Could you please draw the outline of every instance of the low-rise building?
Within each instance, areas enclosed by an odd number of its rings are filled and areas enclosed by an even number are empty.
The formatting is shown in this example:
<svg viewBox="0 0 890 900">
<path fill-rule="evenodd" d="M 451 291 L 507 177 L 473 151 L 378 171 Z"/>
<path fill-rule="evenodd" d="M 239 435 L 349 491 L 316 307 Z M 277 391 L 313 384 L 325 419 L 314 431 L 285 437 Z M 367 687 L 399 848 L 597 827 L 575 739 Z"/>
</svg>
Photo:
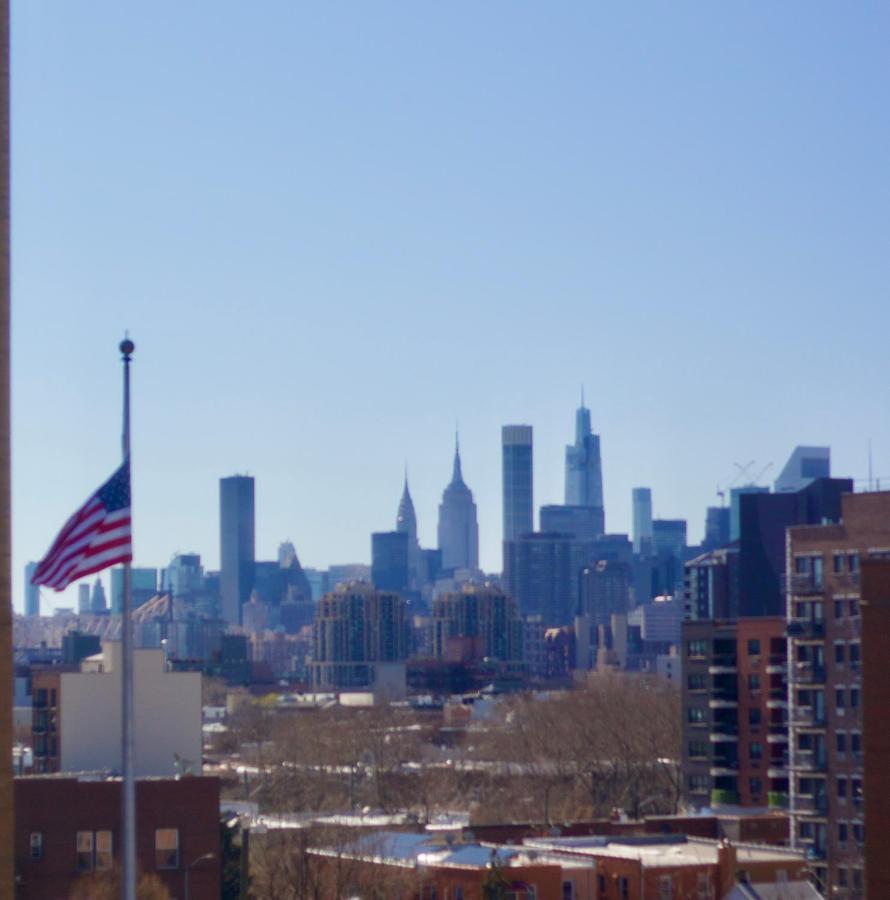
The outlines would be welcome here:
<svg viewBox="0 0 890 900">
<path fill-rule="evenodd" d="M 16 897 L 24 900 L 68 897 L 83 880 L 109 878 L 121 865 L 121 779 L 80 776 L 41 775 L 14 778 Z M 157 875 L 173 897 L 211 898 L 220 896 L 219 780 L 200 776 L 179 779 L 165 778 L 143 778 L 136 781 L 137 832 L 136 837 L 137 863 L 141 873 Z"/>
<path fill-rule="evenodd" d="M 83 660 L 78 671 L 35 671 L 32 678 L 32 736 L 35 772 L 121 771 L 121 704 L 122 688 L 120 642 L 106 642 L 101 653 Z M 134 682 L 134 770 L 136 775 L 170 776 L 186 772 L 200 773 L 202 761 L 201 673 L 167 671 L 163 650 L 135 650 L 133 656 Z"/>
</svg>

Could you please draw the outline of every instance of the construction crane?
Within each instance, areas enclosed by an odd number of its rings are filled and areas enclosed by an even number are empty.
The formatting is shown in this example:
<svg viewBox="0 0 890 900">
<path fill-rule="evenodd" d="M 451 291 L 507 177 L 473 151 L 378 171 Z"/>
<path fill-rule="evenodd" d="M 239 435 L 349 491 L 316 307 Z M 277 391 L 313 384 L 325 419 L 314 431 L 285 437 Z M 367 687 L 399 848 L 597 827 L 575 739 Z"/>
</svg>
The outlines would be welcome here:
<svg viewBox="0 0 890 900">
<path fill-rule="evenodd" d="M 721 506 L 725 506 L 725 498 L 726 494 L 741 478 L 745 477 L 746 473 L 755 465 L 755 460 L 752 460 L 744 466 L 736 462 L 732 463 L 738 471 L 723 487 L 718 484 L 716 492 L 721 501 Z"/>
</svg>

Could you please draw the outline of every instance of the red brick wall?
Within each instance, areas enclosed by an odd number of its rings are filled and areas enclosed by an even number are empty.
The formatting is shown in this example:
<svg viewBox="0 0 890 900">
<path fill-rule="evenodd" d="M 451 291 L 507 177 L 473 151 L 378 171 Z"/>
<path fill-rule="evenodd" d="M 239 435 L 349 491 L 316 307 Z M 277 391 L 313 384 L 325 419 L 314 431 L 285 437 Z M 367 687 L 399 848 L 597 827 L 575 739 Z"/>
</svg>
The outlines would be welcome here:
<svg viewBox="0 0 890 900">
<path fill-rule="evenodd" d="M 121 835 L 121 784 L 120 780 L 80 781 L 74 778 L 29 776 L 15 779 L 15 869 L 19 885 L 17 896 L 23 900 L 67 896 L 80 876 L 76 867 L 76 831 L 112 830 L 114 861 L 120 865 Z M 220 890 L 219 839 L 219 780 L 207 777 L 191 777 L 180 779 L 146 779 L 137 781 L 137 857 L 141 871 L 158 873 L 173 896 L 182 897 L 184 893 L 183 867 L 207 853 L 213 853 L 217 859 L 200 863 L 190 871 L 190 900 L 217 900 Z M 155 828 L 175 828 L 179 829 L 180 867 L 174 871 L 155 869 Z M 30 836 L 33 831 L 43 833 L 43 859 L 33 860 L 30 856 Z"/>
</svg>

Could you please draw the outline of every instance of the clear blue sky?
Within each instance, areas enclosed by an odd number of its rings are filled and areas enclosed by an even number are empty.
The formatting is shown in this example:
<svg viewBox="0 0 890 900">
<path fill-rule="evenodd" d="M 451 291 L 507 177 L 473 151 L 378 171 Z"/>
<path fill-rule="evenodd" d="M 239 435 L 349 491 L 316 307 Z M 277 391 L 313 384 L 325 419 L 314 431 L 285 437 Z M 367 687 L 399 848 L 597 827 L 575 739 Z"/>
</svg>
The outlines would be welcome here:
<svg viewBox="0 0 890 900">
<path fill-rule="evenodd" d="M 523 421 L 535 425 L 535 505 L 562 500 L 564 454 L 582 381 L 602 444 L 608 529 L 628 530 L 632 486 L 653 487 L 656 516 L 689 518 L 691 540 L 700 539 L 705 509 L 739 462 L 773 463 L 772 479 L 796 443 L 829 443 L 836 473 L 865 477 L 868 439 L 873 440 L 876 475 L 890 476 L 888 404 L 890 306 L 890 7 L 880 3 L 691 4 L 489 3 L 67 2 L 16 1 L 13 5 L 13 312 L 14 597 L 21 604 L 23 565 L 42 554 L 65 518 L 117 465 L 120 427 L 118 341 L 126 327 L 134 338 L 134 484 L 137 563 L 164 566 L 175 551 L 198 550 L 210 567 L 218 565 L 218 477 L 246 470 L 257 477 L 257 552 L 271 559 L 281 539 L 292 539 L 305 566 L 369 560 L 370 531 L 392 528 L 407 457 L 422 543 L 434 546 L 437 503 L 450 474 L 454 422 L 459 419 L 465 475 L 479 506 L 482 564 L 491 571 L 500 565 L 500 424 Z"/>
</svg>

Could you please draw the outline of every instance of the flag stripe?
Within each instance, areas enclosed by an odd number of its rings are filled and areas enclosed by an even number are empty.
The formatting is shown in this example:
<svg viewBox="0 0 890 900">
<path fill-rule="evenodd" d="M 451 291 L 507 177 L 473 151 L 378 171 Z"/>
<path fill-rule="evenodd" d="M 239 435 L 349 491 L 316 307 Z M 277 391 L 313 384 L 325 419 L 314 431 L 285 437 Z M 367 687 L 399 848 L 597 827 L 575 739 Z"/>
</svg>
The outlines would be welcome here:
<svg viewBox="0 0 890 900">
<path fill-rule="evenodd" d="M 129 461 L 126 461 L 67 521 L 32 576 L 32 583 L 63 590 L 73 581 L 117 563 L 130 562 L 132 558 L 132 527 L 130 509 Z"/>
</svg>

